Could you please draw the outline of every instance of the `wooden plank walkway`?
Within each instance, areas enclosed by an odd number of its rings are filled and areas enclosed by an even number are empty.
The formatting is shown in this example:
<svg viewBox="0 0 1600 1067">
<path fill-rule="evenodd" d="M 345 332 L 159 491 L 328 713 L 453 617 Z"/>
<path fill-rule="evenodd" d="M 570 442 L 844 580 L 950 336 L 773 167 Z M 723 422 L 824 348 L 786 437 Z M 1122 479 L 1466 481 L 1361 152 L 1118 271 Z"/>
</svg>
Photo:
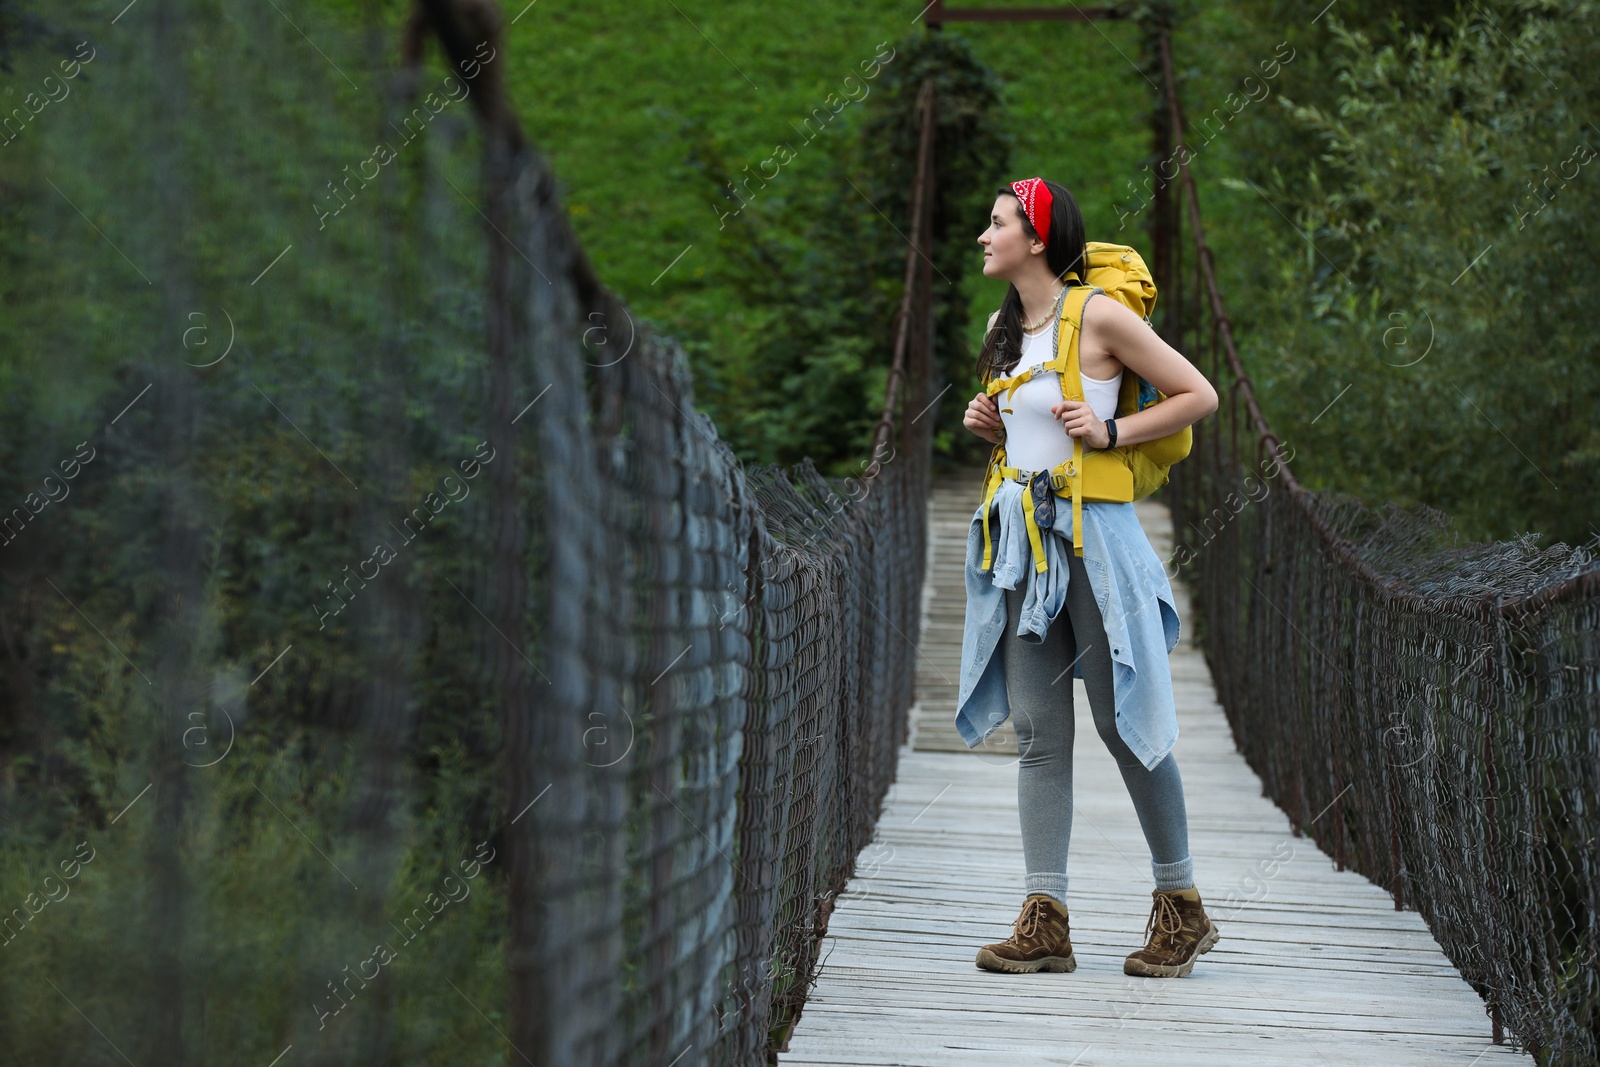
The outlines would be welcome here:
<svg viewBox="0 0 1600 1067">
<path fill-rule="evenodd" d="M 1484 1003 L 1444 956 L 1417 911 L 1395 911 L 1389 893 L 1352 871 L 1341 871 L 1305 837 L 1296 837 L 1236 748 L 1193 634 L 1187 591 L 1173 583 L 1183 631 L 1171 659 L 1181 727 L 1175 753 L 1183 776 L 1196 881 L 1222 939 L 1184 979 L 1137 978 L 1122 974 L 1122 957 L 1141 945 L 1151 902 L 1150 856 L 1121 777 L 1093 727 L 1082 682 L 1074 680 L 1076 728 L 1069 903 L 1078 969 L 1070 974 L 1003 975 L 977 969 L 977 947 L 1007 937 L 1024 898 L 1014 734 L 1006 747 L 969 752 L 952 727 L 964 603 L 964 546 L 982 472 L 936 481 L 930 507 L 930 558 L 921 641 L 921 696 L 874 841 L 857 858 L 857 873 L 836 902 L 823 943 L 819 976 L 780 1065 L 914 1065 L 962 1067 L 979 1064 L 1141 1065 L 1471 1065 L 1532 1058 L 1493 1044 Z M 1158 554 L 1165 559 L 1172 532 L 1167 508 L 1144 500 L 1137 507 Z"/>
</svg>

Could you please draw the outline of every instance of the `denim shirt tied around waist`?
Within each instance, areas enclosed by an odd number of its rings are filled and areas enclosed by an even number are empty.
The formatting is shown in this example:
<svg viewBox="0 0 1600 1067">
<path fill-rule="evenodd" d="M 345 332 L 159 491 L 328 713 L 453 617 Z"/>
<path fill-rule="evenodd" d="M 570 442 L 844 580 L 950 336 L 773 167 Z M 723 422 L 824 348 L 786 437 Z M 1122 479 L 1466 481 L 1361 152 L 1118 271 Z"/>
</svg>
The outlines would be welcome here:
<svg viewBox="0 0 1600 1067">
<path fill-rule="evenodd" d="M 1132 503 L 1087 502 L 1081 507 L 1085 532 L 1082 559 L 1104 622 L 1113 665 L 1117 733 L 1149 770 L 1163 761 L 1177 739 L 1178 729 L 1168 656 L 1179 640 L 1179 618 L 1165 571 L 1145 534 Z M 955 727 L 969 748 L 976 748 L 1010 716 L 1002 657 L 994 654 L 1007 619 L 1003 590 L 1017 588 L 1019 579 L 1028 578 L 1017 639 L 1040 644 L 1051 622 L 1062 612 L 1070 576 L 1069 557 L 1073 552 L 1071 507 L 1057 507 L 1053 527 L 1042 532 L 1047 570 L 1037 572 L 1021 506 L 1028 487 L 1008 478 L 997 488 L 989 520 L 995 544 L 991 570 L 982 570 L 984 525 L 981 503 L 971 519 L 966 552 L 965 582 L 967 596 Z M 1074 664 L 1073 677 L 1081 679 L 1081 655 Z"/>
</svg>

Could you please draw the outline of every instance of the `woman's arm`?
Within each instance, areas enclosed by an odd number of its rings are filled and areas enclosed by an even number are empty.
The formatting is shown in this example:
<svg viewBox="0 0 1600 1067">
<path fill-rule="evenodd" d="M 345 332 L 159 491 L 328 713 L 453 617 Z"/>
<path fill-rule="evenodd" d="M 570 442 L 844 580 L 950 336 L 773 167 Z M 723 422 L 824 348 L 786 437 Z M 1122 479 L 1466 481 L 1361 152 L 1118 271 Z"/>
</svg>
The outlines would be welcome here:
<svg viewBox="0 0 1600 1067">
<path fill-rule="evenodd" d="M 1142 411 L 1117 418 L 1118 446 L 1154 440 L 1193 424 L 1218 409 L 1218 394 L 1202 373 L 1182 354 L 1170 346 L 1138 315 L 1113 298 L 1098 301 L 1090 300 L 1085 306 L 1084 324 L 1090 326 L 1090 307 L 1094 307 L 1092 327 L 1105 346 L 1127 369 L 1139 375 L 1166 394 L 1167 398 Z M 1054 408 L 1071 436 L 1083 436 L 1088 446 L 1102 449 L 1109 445 L 1109 435 L 1102 421 L 1095 417 L 1086 402 L 1064 401 Z"/>
</svg>

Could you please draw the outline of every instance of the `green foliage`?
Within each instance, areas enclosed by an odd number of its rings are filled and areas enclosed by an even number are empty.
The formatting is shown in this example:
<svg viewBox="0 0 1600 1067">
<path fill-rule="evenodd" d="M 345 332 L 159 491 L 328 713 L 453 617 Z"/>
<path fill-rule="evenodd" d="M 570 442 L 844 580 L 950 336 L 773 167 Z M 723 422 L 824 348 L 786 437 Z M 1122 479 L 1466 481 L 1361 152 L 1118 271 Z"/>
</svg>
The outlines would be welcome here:
<svg viewBox="0 0 1600 1067">
<path fill-rule="evenodd" d="M 1600 433 L 1586 415 L 1600 399 L 1600 378 L 1588 325 L 1600 303 L 1596 245 L 1582 234 L 1600 203 L 1600 139 L 1585 78 L 1598 59 L 1596 5 L 1468 5 L 1450 19 L 1408 11 L 1404 25 L 1342 4 L 1319 21 L 1315 37 L 1293 33 L 1301 57 L 1281 76 L 1276 101 L 1238 129 L 1227 184 L 1255 202 L 1249 233 L 1220 256 L 1228 299 L 1270 422 L 1296 449 L 1295 472 L 1313 488 L 1337 488 L 1370 501 L 1430 504 L 1452 515 L 1469 538 L 1504 539 L 1531 530 L 1574 544 L 1593 535 Z M 1279 35 L 1278 4 L 1257 4 L 1233 56 L 1262 52 Z"/>
<path fill-rule="evenodd" d="M 910 210 L 921 133 L 915 103 L 924 80 L 934 80 L 939 193 L 933 216 L 934 238 L 925 250 L 935 269 L 940 352 L 960 352 L 968 303 L 961 281 L 972 256 L 946 236 L 984 214 L 990 198 L 981 181 L 1008 146 L 997 126 L 997 79 L 974 60 L 962 41 L 919 32 L 893 44 L 872 75 L 853 90 L 865 115 L 846 138 L 785 141 L 773 159 L 814 151 L 828 154 L 825 180 L 800 180 L 779 172 L 770 185 L 735 171 L 702 123 L 685 123 L 685 137 L 709 187 L 725 193 L 712 209 L 727 214 L 718 247 L 726 272 L 713 279 L 737 295 L 750 336 L 722 352 L 698 345 L 702 403 L 717 414 L 718 429 L 742 455 L 763 462 L 793 463 L 808 455 L 824 473 L 855 474 L 870 448 L 870 433 L 884 403 L 884 386 L 904 285 Z"/>
</svg>

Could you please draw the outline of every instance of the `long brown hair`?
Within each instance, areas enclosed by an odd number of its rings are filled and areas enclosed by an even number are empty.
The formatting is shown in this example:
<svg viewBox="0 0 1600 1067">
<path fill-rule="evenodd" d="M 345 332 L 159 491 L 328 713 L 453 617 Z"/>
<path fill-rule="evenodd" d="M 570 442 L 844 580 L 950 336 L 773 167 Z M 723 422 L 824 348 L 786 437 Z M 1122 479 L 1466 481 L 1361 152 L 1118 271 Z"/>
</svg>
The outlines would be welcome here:
<svg viewBox="0 0 1600 1067">
<path fill-rule="evenodd" d="M 1069 273 L 1075 274 L 1080 284 L 1086 279 L 1087 269 L 1086 229 L 1081 212 L 1070 192 L 1058 183 L 1045 179 L 1044 184 L 1052 195 L 1050 233 L 1053 239 L 1046 244 L 1046 264 L 1057 280 L 1065 280 Z M 1022 324 L 1022 300 L 1013 283 L 1009 285 L 994 326 L 986 335 L 977 360 L 976 372 L 981 382 L 986 383 L 1014 368 L 1021 354 Z M 1016 200 L 1016 213 L 1026 235 L 1031 238 L 1039 236 L 1022 209 L 1021 200 Z M 997 190 L 997 194 L 1015 197 L 1015 191 L 1008 186 Z"/>
</svg>

